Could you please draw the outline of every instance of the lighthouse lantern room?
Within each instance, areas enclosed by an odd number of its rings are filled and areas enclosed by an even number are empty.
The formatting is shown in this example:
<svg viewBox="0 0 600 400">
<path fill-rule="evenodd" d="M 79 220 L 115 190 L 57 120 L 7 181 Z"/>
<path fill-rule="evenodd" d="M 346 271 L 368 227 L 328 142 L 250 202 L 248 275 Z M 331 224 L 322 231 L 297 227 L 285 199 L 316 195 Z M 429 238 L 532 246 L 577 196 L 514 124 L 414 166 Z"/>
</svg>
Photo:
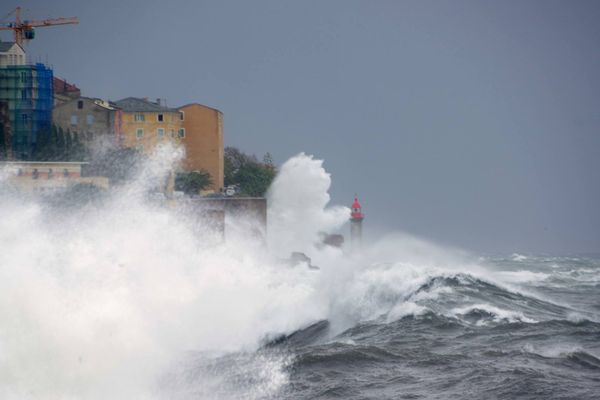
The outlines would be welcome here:
<svg viewBox="0 0 600 400">
<path fill-rule="evenodd" d="M 362 212 L 362 207 L 356 196 L 354 200 L 351 207 L 351 220 L 350 218 L 351 225 L 350 230 L 351 228 L 350 237 L 351 245 L 352 249 L 356 249 L 360 247 L 362 240 L 362 222 L 364 218 L 364 214 Z"/>
</svg>

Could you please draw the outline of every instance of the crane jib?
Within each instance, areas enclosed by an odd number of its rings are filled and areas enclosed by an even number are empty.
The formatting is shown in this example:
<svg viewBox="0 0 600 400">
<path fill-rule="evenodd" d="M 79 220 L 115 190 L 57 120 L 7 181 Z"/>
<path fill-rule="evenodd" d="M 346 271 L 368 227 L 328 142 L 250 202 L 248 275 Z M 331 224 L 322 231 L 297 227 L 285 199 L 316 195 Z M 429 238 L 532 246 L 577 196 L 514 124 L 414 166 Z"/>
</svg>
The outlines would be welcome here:
<svg viewBox="0 0 600 400">
<path fill-rule="evenodd" d="M 79 22 L 77 17 L 63 17 L 51 19 L 37 20 L 29 20 L 21 21 L 21 7 L 17 7 L 13 12 L 9 13 L 10 16 L 14 12 L 15 14 L 15 21 L 2 26 L 0 24 L 0 30 L 13 30 L 14 36 L 14 41 L 22 48 L 24 40 L 30 40 L 35 38 L 35 32 L 34 27 L 45 27 L 57 25 L 78 24 Z"/>
</svg>

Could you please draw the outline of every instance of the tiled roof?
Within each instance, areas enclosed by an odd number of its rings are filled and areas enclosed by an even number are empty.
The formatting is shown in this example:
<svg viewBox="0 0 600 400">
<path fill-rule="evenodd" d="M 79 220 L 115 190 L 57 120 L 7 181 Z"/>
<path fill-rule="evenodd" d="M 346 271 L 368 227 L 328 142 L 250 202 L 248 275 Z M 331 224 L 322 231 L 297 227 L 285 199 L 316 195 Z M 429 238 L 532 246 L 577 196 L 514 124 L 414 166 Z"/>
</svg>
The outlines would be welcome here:
<svg viewBox="0 0 600 400">
<path fill-rule="evenodd" d="M 76 85 L 68 83 L 64 80 L 55 76 L 54 75 L 53 80 L 54 91 L 57 92 L 61 93 L 66 92 L 77 92 L 81 90 L 76 86 Z"/>
<path fill-rule="evenodd" d="M 15 43 L 16 42 L 4 42 L 0 41 L 0 52 L 6 52 L 10 50 Z"/>
<path fill-rule="evenodd" d="M 128 97 L 114 102 L 115 105 L 124 111 L 129 112 L 178 112 L 178 110 L 166 107 L 150 101 L 144 99 L 132 97 Z"/>
</svg>

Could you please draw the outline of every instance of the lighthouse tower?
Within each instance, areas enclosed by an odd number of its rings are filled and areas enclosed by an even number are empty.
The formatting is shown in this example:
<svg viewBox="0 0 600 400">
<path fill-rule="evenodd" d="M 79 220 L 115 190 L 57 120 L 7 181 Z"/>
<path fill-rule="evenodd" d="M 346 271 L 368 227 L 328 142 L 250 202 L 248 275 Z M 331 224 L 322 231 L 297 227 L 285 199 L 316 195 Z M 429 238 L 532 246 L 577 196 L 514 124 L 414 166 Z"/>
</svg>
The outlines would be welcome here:
<svg viewBox="0 0 600 400">
<path fill-rule="evenodd" d="M 356 249 L 361 246 L 362 238 L 362 222 L 364 218 L 364 214 L 362 212 L 361 205 L 356 196 L 354 200 L 351 207 L 351 217 L 350 221 L 351 223 L 350 230 L 350 234 L 351 248 Z"/>
</svg>

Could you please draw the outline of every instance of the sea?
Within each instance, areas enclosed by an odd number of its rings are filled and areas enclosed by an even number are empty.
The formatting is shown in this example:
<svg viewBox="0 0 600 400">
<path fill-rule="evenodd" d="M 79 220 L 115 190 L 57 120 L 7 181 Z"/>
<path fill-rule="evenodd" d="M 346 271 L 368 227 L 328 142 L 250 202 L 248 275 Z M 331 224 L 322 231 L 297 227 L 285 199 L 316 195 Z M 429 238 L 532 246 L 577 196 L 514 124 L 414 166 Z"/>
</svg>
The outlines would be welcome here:
<svg viewBox="0 0 600 400">
<path fill-rule="evenodd" d="M 495 256 L 480 260 L 497 279 L 489 279 L 464 271 L 428 275 L 413 291 L 380 293 L 375 287 L 363 294 L 382 297 L 377 301 L 390 304 L 390 310 L 376 317 L 362 320 L 345 329 L 334 330 L 330 320 L 322 320 L 266 343 L 254 352 L 234 353 L 208 360 L 199 355 L 191 357 L 188 364 L 180 370 L 175 398 L 374 399 L 599 399 L 600 392 L 600 262 L 597 258 L 520 255 L 514 254 L 507 257 Z M 396 275 L 392 270 L 408 268 L 400 264 L 372 265 L 369 270 Z M 219 381 L 216 387 L 205 384 L 207 375 Z"/>
<path fill-rule="evenodd" d="M 116 188 L 100 201 L 65 207 L 44 197 L 25 195 L 10 189 L 11 169 L 0 171 L 0 398 L 5 399 L 580 399 L 600 399 L 600 260 L 598 256 L 519 253 L 489 255 L 442 245 L 395 229 L 364 240 L 361 248 L 323 246 L 321 232 L 348 232 L 348 207 L 332 205 L 329 191 L 332 181 L 321 160 L 302 153 L 284 163 L 270 189 L 266 243 L 246 234 L 248 221 L 238 218 L 226 220 L 226 242 L 217 244 L 199 238 L 192 218 L 150 200 L 147 194 L 161 177 L 161 167 L 177 161 L 177 153 L 167 149 L 141 171 L 135 182 Z M 311 262 L 289 263 L 291 251 L 305 252 Z M 368 222 L 368 198 L 363 199 Z"/>
</svg>

